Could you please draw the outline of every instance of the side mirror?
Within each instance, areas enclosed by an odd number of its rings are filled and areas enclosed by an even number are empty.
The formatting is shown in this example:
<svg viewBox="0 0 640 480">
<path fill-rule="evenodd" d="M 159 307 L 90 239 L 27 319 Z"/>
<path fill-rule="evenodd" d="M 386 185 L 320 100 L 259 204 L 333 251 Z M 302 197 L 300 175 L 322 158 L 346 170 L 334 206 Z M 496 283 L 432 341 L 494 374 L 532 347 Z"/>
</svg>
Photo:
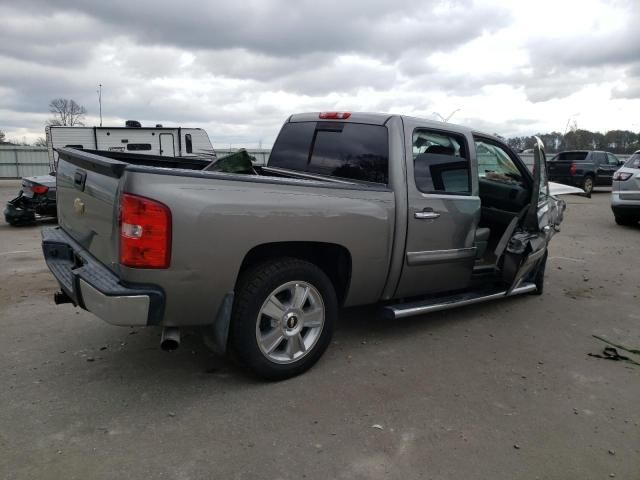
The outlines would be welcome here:
<svg viewBox="0 0 640 480">
<path fill-rule="evenodd" d="M 621 160 L 620 161 L 619 159 L 617 164 L 619 167 L 624 165 L 625 162 Z"/>
</svg>

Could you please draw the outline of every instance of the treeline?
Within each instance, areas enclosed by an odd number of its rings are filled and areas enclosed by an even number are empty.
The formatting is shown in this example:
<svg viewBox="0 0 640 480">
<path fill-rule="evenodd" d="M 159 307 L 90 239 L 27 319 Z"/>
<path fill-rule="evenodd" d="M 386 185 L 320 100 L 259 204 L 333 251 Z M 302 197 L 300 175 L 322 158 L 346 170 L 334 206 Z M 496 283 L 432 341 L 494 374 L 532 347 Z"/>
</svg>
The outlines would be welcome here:
<svg viewBox="0 0 640 480">
<path fill-rule="evenodd" d="M 544 143 L 547 152 L 557 152 L 565 150 L 587 149 L 592 150 L 601 150 L 608 151 L 612 153 L 627 154 L 640 150 L 640 132 L 636 133 L 626 130 L 613 130 L 603 133 L 580 129 L 576 129 L 563 134 L 559 132 L 554 132 L 543 134 L 538 134 Z M 508 144 L 515 150 L 519 152 L 525 150 L 533 148 L 535 140 L 533 136 L 525 136 L 521 137 L 515 137 L 507 139 Z"/>
</svg>

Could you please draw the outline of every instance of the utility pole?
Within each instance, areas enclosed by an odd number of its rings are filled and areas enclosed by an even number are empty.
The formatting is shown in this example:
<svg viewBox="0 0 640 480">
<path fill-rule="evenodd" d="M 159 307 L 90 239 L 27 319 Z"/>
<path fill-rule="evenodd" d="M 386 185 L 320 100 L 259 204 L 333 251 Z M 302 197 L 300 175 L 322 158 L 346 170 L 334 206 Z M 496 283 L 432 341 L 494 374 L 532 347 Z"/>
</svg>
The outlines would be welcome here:
<svg viewBox="0 0 640 480">
<path fill-rule="evenodd" d="M 100 82 L 98 91 L 99 109 L 100 123 L 100 127 L 102 127 L 102 85 Z"/>
</svg>

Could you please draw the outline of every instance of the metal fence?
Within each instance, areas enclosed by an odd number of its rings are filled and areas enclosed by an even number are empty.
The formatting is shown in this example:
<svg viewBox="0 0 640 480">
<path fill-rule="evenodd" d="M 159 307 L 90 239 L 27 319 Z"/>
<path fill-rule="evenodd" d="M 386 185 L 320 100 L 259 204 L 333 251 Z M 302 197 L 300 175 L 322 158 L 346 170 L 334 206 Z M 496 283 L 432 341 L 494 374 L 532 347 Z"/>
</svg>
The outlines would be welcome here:
<svg viewBox="0 0 640 480">
<path fill-rule="evenodd" d="M 49 173 L 49 164 L 48 153 L 46 147 L 21 146 L 7 145 L 0 145 L 0 178 L 21 178 L 27 176 L 45 175 Z"/>
</svg>

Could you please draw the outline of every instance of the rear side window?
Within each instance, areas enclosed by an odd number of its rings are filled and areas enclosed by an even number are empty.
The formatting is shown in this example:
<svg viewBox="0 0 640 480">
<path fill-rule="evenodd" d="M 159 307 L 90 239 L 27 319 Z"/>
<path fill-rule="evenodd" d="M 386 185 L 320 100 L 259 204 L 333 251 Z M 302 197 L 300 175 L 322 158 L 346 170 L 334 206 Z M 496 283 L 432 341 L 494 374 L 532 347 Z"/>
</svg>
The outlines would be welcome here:
<svg viewBox="0 0 640 480">
<path fill-rule="evenodd" d="M 387 130 L 384 126 L 338 122 L 302 122 L 285 124 L 273 148 L 268 165 L 272 167 L 277 167 L 355 180 L 385 184 L 388 180 L 388 141 Z"/>
<path fill-rule="evenodd" d="M 628 159 L 624 166 L 628 168 L 640 168 L 640 153 L 636 152 Z"/>
<path fill-rule="evenodd" d="M 193 151 L 192 142 L 192 138 L 191 134 L 186 134 L 185 137 L 185 141 L 186 153 L 192 153 Z"/>
<path fill-rule="evenodd" d="M 130 143 L 132 144 L 127 144 L 127 150 L 132 151 L 147 151 L 152 149 L 152 148 L 151 144 L 147 143 Z"/>
<path fill-rule="evenodd" d="M 415 183 L 418 189 L 424 193 L 443 193 L 467 195 L 471 193 L 471 187 L 470 164 L 468 152 L 464 138 L 460 135 L 422 129 L 416 129 L 413 134 L 413 151 Z"/>
<path fill-rule="evenodd" d="M 561 160 L 575 160 L 579 161 L 581 160 L 585 160 L 588 154 L 588 152 L 584 151 L 580 151 L 576 152 L 563 152 L 557 155 L 554 159 Z"/>
</svg>

